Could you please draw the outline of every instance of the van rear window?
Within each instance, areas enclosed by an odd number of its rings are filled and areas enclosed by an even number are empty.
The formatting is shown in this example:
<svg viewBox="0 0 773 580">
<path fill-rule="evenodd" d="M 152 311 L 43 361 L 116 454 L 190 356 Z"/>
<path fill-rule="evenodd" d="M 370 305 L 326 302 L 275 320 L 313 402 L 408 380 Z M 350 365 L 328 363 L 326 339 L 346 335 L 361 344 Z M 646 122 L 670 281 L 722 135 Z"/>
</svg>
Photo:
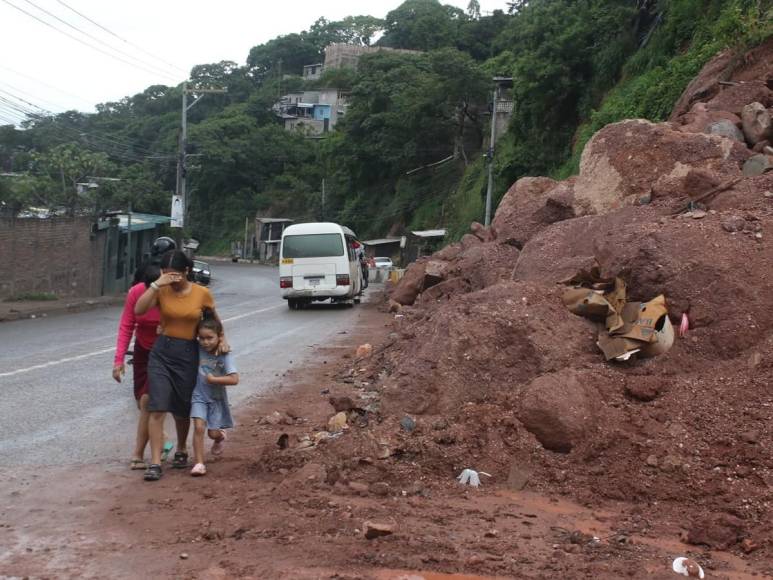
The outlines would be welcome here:
<svg viewBox="0 0 773 580">
<path fill-rule="evenodd" d="M 289 235 L 284 236 L 282 244 L 282 258 L 304 258 L 327 257 L 336 257 L 344 255 L 343 239 L 341 234 L 327 234 Z"/>
</svg>

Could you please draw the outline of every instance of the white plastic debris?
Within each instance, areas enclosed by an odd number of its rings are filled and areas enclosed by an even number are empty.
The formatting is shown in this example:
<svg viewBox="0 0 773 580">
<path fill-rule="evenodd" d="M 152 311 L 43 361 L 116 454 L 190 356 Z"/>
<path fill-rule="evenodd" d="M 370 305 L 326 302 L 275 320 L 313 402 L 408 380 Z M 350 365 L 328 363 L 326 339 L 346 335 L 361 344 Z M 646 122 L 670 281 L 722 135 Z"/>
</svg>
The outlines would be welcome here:
<svg viewBox="0 0 773 580">
<path fill-rule="evenodd" d="M 672 566 L 673 571 L 683 576 L 699 578 L 701 579 L 705 578 L 705 573 L 699 564 L 693 560 L 685 557 L 678 557 L 673 561 Z"/>
<path fill-rule="evenodd" d="M 474 470 L 470 469 L 464 469 L 461 473 L 457 478 L 461 485 L 469 485 L 475 487 L 479 487 L 481 484 L 479 475 L 483 475 L 491 478 L 491 475 L 485 472 L 478 472 Z"/>
</svg>

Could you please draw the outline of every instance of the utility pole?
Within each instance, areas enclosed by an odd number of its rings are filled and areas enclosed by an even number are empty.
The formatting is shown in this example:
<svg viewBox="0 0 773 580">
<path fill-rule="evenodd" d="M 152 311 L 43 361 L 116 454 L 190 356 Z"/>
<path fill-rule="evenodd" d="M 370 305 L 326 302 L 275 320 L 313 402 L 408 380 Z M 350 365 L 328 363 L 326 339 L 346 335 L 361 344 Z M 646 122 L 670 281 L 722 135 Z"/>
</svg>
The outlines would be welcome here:
<svg viewBox="0 0 773 580">
<path fill-rule="evenodd" d="M 322 221 L 324 221 L 325 217 L 325 207 L 326 197 L 325 184 L 325 180 L 323 177 L 322 182 Z"/>
<path fill-rule="evenodd" d="M 126 271 L 124 279 L 124 290 L 128 290 L 130 286 L 129 280 L 129 276 L 134 274 L 131 262 L 133 257 L 132 246 L 132 215 L 133 209 L 131 199 L 128 203 L 127 235 L 127 246 L 126 267 Z"/>
<path fill-rule="evenodd" d="M 189 201 L 187 197 L 187 158 L 195 156 L 187 154 L 187 112 L 194 106 L 207 94 L 220 94 L 227 93 L 227 89 L 207 88 L 188 88 L 187 81 L 183 83 L 181 117 L 181 129 L 178 158 L 177 173 L 177 195 L 179 195 L 182 201 L 183 215 L 183 226 L 188 225 L 188 217 Z M 198 94 L 189 106 L 188 99 L 189 94 L 193 95 Z"/>
<path fill-rule="evenodd" d="M 490 141 L 487 154 L 488 164 L 488 175 L 486 199 L 484 225 L 489 226 L 491 222 L 492 201 L 493 187 L 493 165 L 495 148 L 498 101 L 500 91 L 502 87 L 512 87 L 513 78 L 509 77 L 494 77 L 495 88 L 493 94 Z"/>
<path fill-rule="evenodd" d="M 247 215 L 245 218 L 245 228 L 244 243 L 243 258 L 246 259 L 247 257 L 248 235 L 249 219 Z"/>
</svg>

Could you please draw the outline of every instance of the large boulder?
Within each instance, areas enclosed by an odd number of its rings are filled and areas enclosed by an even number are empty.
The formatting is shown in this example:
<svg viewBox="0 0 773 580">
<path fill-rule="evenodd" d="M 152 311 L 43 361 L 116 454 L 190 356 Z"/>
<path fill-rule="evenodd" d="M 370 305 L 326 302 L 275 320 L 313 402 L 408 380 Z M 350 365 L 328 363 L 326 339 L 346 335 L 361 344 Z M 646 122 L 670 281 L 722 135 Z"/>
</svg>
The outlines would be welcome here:
<svg viewBox="0 0 773 580">
<path fill-rule="evenodd" d="M 509 244 L 491 243 L 486 243 L 473 246 L 462 252 L 449 269 L 450 276 L 458 277 L 467 281 L 472 290 L 479 290 L 503 281 L 510 279 L 519 255 L 519 250 Z"/>
<path fill-rule="evenodd" d="M 645 120 L 627 120 L 609 125 L 597 132 L 585 147 L 581 159 L 579 176 L 574 186 L 575 208 L 578 214 L 602 214 L 637 202 L 650 195 L 653 182 L 665 175 L 674 177 L 687 174 L 691 168 L 701 168 L 713 171 L 723 178 L 739 176 L 742 164 L 750 154 L 744 144 L 720 136 L 695 133 L 683 133 L 666 124 L 655 124 Z"/>
<path fill-rule="evenodd" d="M 423 289 L 423 285 L 426 272 L 426 263 L 422 261 L 418 261 L 409 265 L 403 276 L 390 294 L 390 298 L 401 305 L 412 305 Z"/>
<path fill-rule="evenodd" d="M 502 199 L 495 214 L 492 224 L 500 241 L 513 245 L 520 248 L 537 231 L 541 228 L 540 224 L 535 224 L 532 215 L 545 204 L 546 194 L 556 186 L 557 182 L 549 178 L 543 177 L 523 177 L 513 184 Z"/>
<path fill-rule="evenodd" d="M 600 216 L 586 216 L 557 223 L 545 229 L 533 237 L 524 247 L 519 256 L 513 275 L 514 280 L 553 284 L 571 277 L 582 269 L 590 269 L 595 263 L 593 243 L 596 231 L 601 220 Z"/>
<path fill-rule="evenodd" d="M 717 95 L 707 102 L 708 109 L 712 111 L 728 111 L 740 116 L 745 106 L 750 103 L 754 102 L 758 102 L 762 104 L 766 107 L 773 105 L 773 92 L 769 89 L 764 81 L 754 80 L 756 81 L 743 82 L 730 86 L 723 86 Z"/>
<path fill-rule="evenodd" d="M 742 111 L 742 120 L 743 132 L 750 146 L 766 140 L 773 139 L 773 117 L 768 109 L 759 102 L 754 102 L 745 106 Z"/>
<path fill-rule="evenodd" d="M 725 111 L 710 111 L 705 103 L 699 102 L 694 104 L 690 111 L 676 119 L 674 123 L 675 127 L 681 132 L 698 133 L 709 133 L 709 127 L 714 123 L 720 121 L 730 121 L 735 127 L 741 127 L 741 118 L 735 114 Z"/>
<path fill-rule="evenodd" d="M 596 427 L 596 419 L 594 411 L 598 406 L 598 393 L 594 391 L 589 382 L 581 380 L 574 371 L 567 369 L 551 374 L 543 375 L 533 380 L 524 390 L 521 396 L 519 419 L 527 430 L 534 435 L 545 448 L 555 452 L 568 453 Z"/>
</svg>

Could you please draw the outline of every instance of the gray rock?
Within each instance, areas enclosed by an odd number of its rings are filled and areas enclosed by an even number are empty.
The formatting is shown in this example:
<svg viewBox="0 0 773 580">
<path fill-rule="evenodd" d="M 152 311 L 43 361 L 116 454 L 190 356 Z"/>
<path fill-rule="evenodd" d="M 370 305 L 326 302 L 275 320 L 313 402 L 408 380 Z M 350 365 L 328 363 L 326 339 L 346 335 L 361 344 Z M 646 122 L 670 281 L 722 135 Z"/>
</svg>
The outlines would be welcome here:
<svg viewBox="0 0 773 580">
<path fill-rule="evenodd" d="M 409 416 L 406 415 L 401 419 L 400 424 L 403 429 L 408 432 L 412 432 L 416 426 L 415 420 Z"/>
<path fill-rule="evenodd" d="M 773 138 L 773 119 L 769 110 L 764 107 L 760 102 L 754 102 L 745 106 L 742 111 L 742 120 L 743 132 L 749 144 L 752 146 L 762 141 Z"/>
<path fill-rule="evenodd" d="M 736 215 L 732 215 L 722 220 L 721 224 L 723 229 L 728 232 L 740 232 L 744 230 L 746 226 L 746 221 L 740 216 Z"/>
<path fill-rule="evenodd" d="M 710 124 L 707 128 L 707 132 L 710 134 L 718 135 L 741 142 L 745 142 L 744 133 L 733 123 L 731 121 L 723 119 Z"/>
<path fill-rule="evenodd" d="M 759 176 L 772 169 L 773 169 L 773 163 L 771 163 L 770 156 L 763 154 L 757 154 L 749 158 L 743 165 L 743 175 L 748 177 Z"/>
</svg>

